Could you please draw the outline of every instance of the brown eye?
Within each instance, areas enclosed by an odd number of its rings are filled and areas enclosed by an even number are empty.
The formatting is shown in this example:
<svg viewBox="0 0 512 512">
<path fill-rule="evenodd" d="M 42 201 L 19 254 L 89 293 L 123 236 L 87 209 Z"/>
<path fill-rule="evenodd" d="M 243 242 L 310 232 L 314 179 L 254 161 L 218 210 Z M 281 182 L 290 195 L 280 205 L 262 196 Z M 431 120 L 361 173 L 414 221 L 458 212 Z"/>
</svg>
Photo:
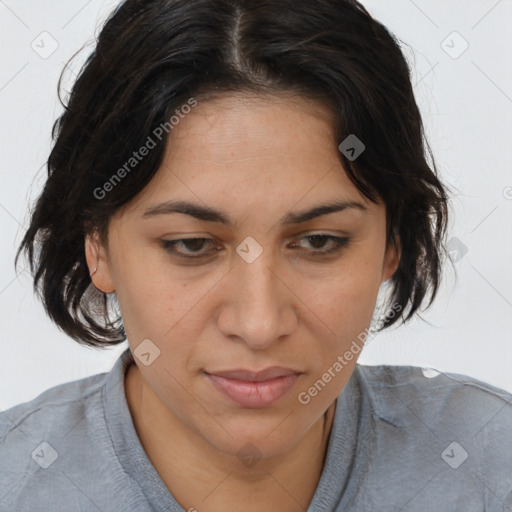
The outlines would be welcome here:
<svg viewBox="0 0 512 512">
<path fill-rule="evenodd" d="M 339 237 L 323 234 L 316 234 L 304 237 L 300 240 L 307 240 L 312 250 L 310 252 L 314 255 L 324 255 L 338 252 L 349 243 L 349 238 L 343 237 Z M 301 245 L 299 246 L 308 250 L 308 248 Z"/>
<path fill-rule="evenodd" d="M 187 238 L 189 239 L 169 240 L 161 240 L 162 245 L 165 250 L 175 255 L 187 258 L 199 258 L 208 255 L 208 252 L 201 250 L 206 246 L 206 242 L 213 243 L 211 239 L 205 238 Z"/>
<path fill-rule="evenodd" d="M 325 242 L 329 240 L 329 237 L 322 235 L 315 235 L 307 237 L 310 243 L 314 249 L 321 249 L 325 247 Z"/>
</svg>

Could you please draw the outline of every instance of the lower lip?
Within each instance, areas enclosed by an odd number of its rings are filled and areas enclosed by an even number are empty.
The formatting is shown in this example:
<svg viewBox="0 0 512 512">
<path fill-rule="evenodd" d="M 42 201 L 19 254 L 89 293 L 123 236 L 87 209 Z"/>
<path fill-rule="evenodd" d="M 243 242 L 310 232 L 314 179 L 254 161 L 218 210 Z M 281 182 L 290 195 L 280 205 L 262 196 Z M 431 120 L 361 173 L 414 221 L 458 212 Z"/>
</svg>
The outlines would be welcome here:
<svg viewBox="0 0 512 512">
<path fill-rule="evenodd" d="M 282 397 L 293 387 L 300 375 L 300 374 L 289 375 L 261 382 L 251 382 L 225 378 L 219 376 L 206 374 L 214 386 L 239 405 L 248 408 L 262 408 L 270 406 Z"/>
</svg>

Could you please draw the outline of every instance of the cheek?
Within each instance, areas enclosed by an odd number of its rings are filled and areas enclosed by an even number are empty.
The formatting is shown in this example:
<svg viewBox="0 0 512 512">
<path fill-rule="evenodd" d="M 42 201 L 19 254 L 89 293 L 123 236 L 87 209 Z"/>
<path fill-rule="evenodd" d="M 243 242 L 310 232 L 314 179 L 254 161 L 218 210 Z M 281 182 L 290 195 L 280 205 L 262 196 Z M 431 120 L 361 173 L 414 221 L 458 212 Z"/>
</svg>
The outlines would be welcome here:
<svg viewBox="0 0 512 512">
<path fill-rule="evenodd" d="M 124 325 L 130 345 L 134 348 L 144 339 L 150 339 L 163 351 L 175 339 L 179 339 L 178 333 L 185 328 L 191 330 L 198 329 L 199 323 L 192 320 L 197 314 L 197 306 L 214 284 L 214 276 L 199 276 L 188 268 L 183 268 L 171 263 L 169 257 L 163 248 L 157 246 L 154 241 L 140 241 L 141 236 L 135 236 L 128 233 L 123 236 L 117 236 L 115 240 L 111 270 L 115 285 L 115 290 Z"/>
<path fill-rule="evenodd" d="M 315 341 L 315 351 L 318 357 L 314 364 L 313 370 L 314 380 L 328 370 L 337 360 L 338 356 L 342 356 L 348 351 L 352 351 L 350 355 L 350 362 L 345 362 L 349 369 L 355 365 L 364 345 L 371 320 L 379 287 L 379 275 L 371 265 L 354 265 L 352 271 L 340 272 L 339 277 L 324 281 L 323 285 L 321 290 L 311 291 L 309 296 L 313 304 L 310 309 L 315 312 L 313 332 Z M 347 372 L 343 371 L 344 378 L 333 379 L 334 385 L 330 386 L 331 392 L 335 394 L 342 389 L 345 377 L 349 378 Z M 353 350 L 354 342 L 357 351 Z"/>
<path fill-rule="evenodd" d="M 155 281 L 143 275 L 143 279 L 131 278 L 127 281 L 125 280 L 122 287 L 117 293 L 118 301 L 128 335 L 131 333 L 134 342 L 140 339 L 147 338 L 154 339 L 159 346 L 171 336 L 173 332 L 181 327 L 180 320 L 186 319 L 192 312 L 194 304 L 198 301 L 197 294 L 190 294 L 182 283 L 171 283 L 161 280 Z"/>
<path fill-rule="evenodd" d="M 207 275 L 200 278 L 191 278 L 189 273 L 183 271 L 181 277 L 167 274 L 165 265 L 155 265 L 143 272 L 137 271 L 135 263 L 124 266 L 120 272 L 116 291 L 129 343 L 133 351 L 145 339 L 151 340 L 160 350 L 159 363 L 177 377 L 184 374 L 187 363 L 193 356 L 195 341 L 199 339 L 209 316 L 205 310 L 211 290 L 219 279 L 219 276 Z M 151 377 L 147 378 L 158 381 L 158 376 Z"/>
<path fill-rule="evenodd" d="M 115 283 L 115 290 L 126 331 L 130 341 L 135 344 L 145 338 L 153 338 L 157 340 L 177 322 L 180 317 L 184 315 L 187 304 L 187 290 L 185 281 L 176 280 L 165 274 L 165 267 L 161 261 L 155 261 L 151 256 L 152 252 L 142 248 L 138 251 L 126 247 L 120 249 L 115 260 L 113 275 Z"/>
<path fill-rule="evenodd" d="M 345 338 L 352 333 L 353 329 L 364 329 L 370 321 L 373 311 L 376 297 L 380 286 L 379 271 L 374 261 L 360 261 L 354 262 L 348 262 L 344 269 L 329 279 L 322 280 L 322 287 L 311 282 L 305 294 L 308 297 L 306 303 L 329 326 L 331 330 Z"/>
<path fill-rule="evenodd" d="M 374 308 L 375 299 L 378 291 L 378 280 L 370 272 L 364 273 L 359 270 L 341 275 L 338 279 L 327 280 L 320 291 L 312 287 L 308 296 L 312 304 L 310 308 L 315 314 L 313 318 L 314 326 L 311 327 L 313 333 L 310 362 L 311 366 L 311 376 L 301 389 L 314 403 L 316 407 L 324 406 L 336 398 L 349 378 L 364 346 Z M 319 398 L 312 399 L 317 393 Z M 320 384 L 314 384 L 321 380 Z"/>
</svg>

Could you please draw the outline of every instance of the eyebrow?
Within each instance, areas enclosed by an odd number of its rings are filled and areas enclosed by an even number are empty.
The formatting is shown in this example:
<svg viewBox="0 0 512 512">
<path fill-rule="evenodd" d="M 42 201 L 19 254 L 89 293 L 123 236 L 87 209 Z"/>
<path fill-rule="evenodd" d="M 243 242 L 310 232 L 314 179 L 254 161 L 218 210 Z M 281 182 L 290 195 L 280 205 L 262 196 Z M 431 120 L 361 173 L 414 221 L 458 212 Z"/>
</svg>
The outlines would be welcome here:
<svg viewBox="0 0 512 512">
<path fill-rule="evenodd" d="M 153 218 L 158 215 L 178 213 L 188 215 L 203 221 L 222 223 L 232 228 L 233 222 L 226 213 L 213 208 L 185 201 L 168 201 L 152 206 L 145 210 L 142 216 L 143 219 Z M 332 201 L 325 204 L 316 205 L 309 209 L 296 212 L 289 212 L 280 220 L 283 225 L 299 224 L 313 219 L 317 217 L 337 212 L 354 210 L 364 212 L 368 211 L 366 206 L 359 202 L 355 201 Z"/>
</svg>

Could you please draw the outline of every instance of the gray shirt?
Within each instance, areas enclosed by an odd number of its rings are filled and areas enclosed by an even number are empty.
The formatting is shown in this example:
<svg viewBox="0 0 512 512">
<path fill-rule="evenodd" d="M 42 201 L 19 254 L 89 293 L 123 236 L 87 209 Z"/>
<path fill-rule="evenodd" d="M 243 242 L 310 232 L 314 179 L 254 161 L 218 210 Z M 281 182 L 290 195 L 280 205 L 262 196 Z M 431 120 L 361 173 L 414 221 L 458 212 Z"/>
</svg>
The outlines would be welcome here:
<svg viewBox="0 0 512 512">
<path fill-rule="evenodd" d="M 433 377 L 420 368 L 409 366 L 364 366 L 358 364 L 338 399 L 323 472 L 307 512 L 334 511 L 511 512 L 512 506 L 512 394 L 467 376 L 442 373 Z M 53 387 L 29 402 L 15 406 L 0 414 L 0 512 L 73 512 L 77 511 L 126 512 L 183 512 L 147 457 L 135 430 L 125 397 L 124 374 L 133 359 L 128 349 L 120 356 L 111 371 Z M 194 508 L 202 512 L 199 503 Z"/>
</svg>

